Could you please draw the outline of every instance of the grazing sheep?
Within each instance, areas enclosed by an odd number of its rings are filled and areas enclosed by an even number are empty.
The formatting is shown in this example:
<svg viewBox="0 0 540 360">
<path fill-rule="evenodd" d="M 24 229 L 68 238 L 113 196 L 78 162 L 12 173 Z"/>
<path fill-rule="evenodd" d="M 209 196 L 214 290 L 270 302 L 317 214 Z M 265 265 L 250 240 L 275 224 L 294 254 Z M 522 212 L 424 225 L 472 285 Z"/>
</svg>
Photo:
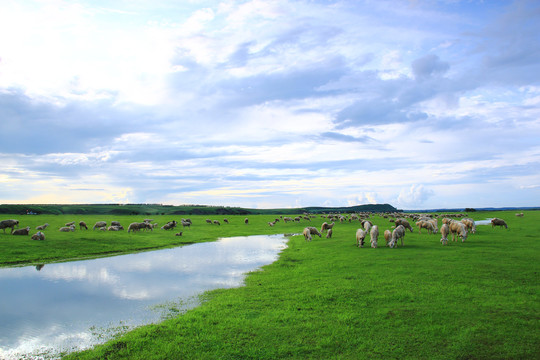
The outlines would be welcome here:
<svg viewBox="0 0 540 360">
<path fill-rule="evenodd" d="M 30 227 L 31 226 L 27 226 L 26 228 L 21 229 L 17 229 L 13 231 L 12 230 L 12 235 L 29 235 Z"/>
<path fill-rule="evenodd" d="M 329 224 L 326 222 L 324 222 L 321 227 L 321 231 L 320 232 L 322 233 L 328 230 L 328 229 L 332 229 L 335 223 L 333 222 L 330 224 Z"/>
<path fill-rule="evenodd" d="M 15 227 L 18 227 L 19 223 L 19 221 L 14 219 L 7 219 L 9 220 L 4 220 L 0 221 L 0 229 L 3 229 L 5 234 L 5 229 L 7 228 L 11 228 L 11 232 L 13 232 Z"/>
<path fill-rule="evenodd" d="M 47 223 L 44 224 L 36 227 L 36 230 L 40 230 L 40 231 L 45 229 L 50 225 Z"/>
<path fill-rule="evenodd" d="M 450 233 L 452 234 L 452 241 L 456 241 L 456 235 L 458 235 L 462 240 L 464 243 L 467 237 L 467 230 L 465 225 L 461 222 L 456 221 L 452 221 L 448 226 L 449 226 Z"/>
<path fill-rule="evenodd" d="M 377 243 L 379 234 L 379 230 L 377 225 L 373 225 L 370 230 L 370 239 L 371 247 L 373 248 L 377 248 Z"/>
<path fill-rule="evenodd" d="M 36 232 L 38 233 L 32 235 L 31 238 L 33 240 L 45 240 L 45 234 L 40 231 Z"/>
<path fill-rule="evenodd" d="M 412 226 L 410 225 L 408 221 L 402 218 L 398 218 L 400 219 L 396 219 L 395 221 L 396 229 L 397 227 L 397 226 L 401 225 L 405 228 L 410 230 L 410 232 L 413 232 Z"/>
<path fill-rule="evenodd" d="M 111 226 L 121 226 L 120 222 L 116 221 L 111 221 Z"/>
<path fill-rule="evenodd" d="M 391 239 L 389 243 L 389 248 L 393 248 L 397 246 L 397 242 L 400 238 L 401 240 L 401 246 L 403 246 L 403 241 L 405 234 L 405 229 L 404 225 L 400 224 L 392 231 L 392 234 Z"/>
<path fill-rule="evenodd" d="M 441 235 L 442 236 L 440 242 L 441 240 L 442 245 L 447 245 L 448 240 L 449 228 L 448 224 L 443 224 L 440 229 Z"/>
<path fill-rule="evenodd" d="M 306 241 L 312 241 L 312 237 L 311 232 L 309 227 L 305 227 L 307 228 L 304 228 L 303 233 L 304 236 Z"/>
<path fill-rule="evenodd" d="M 206 219 L 205 221 L 207 222 L 205 223 L 212 224 L 212 220 L 210 219 Z"/>
<path fill-rule="evenodd" d="M 491 221 L 492 227 L 499 226 L 503 227 L 503 226 L 507 229 L 508 227 L 506 223 L 503 219 L 497 218 L 493 218 Z"/>
<path fill-rule="evenodd" d="M 81 231 L 84 228 L 86 231 L 88 228 L 87 224 L 83 221 L 81 221 L 80 220 L 79 225 Z"/>
<path fill-rule="evenodd" d="M 437 233 L 438 231 L 438 224 L 437 219 L 431 219 L 426 221 L 430 222 L 433 226 L 433 233 Z"/>
<path fill-rule="evenodd" d="M 128 226 L 128 233 L 132 231 L 134 232 L 138 231 L 143 228 L 146 228 L 148 224 L 144 222 L 140 223 L 136 222 L 132 223 Z"/>
<path fill-rule="evenodd" d="M 174 235 L 176 236 L 182 236 L 183 232 L 179 232 Z"/>
<path fill-rule="evenodd" d="M 363 226 L 367 234 L 368 233 L 369 233 L 371 228 L 373 225 L 372 221 L 366 220 L 362 222 L 362 226 Z"/>
<path fill-rule="evenodd" d="M 219 226 L 220 226 L 220 222 L 217 220 L 213 220 L 213 224 L 215 224 Z"/>
<path fill-rule="evenodd" d="M 322 237 L 321 233 L 319 232 L 317 228 L 313 227 L 309 226 L 311 227 L 306 227 L 311 231 L 309 232 L 313 235 L 318 235 L 316 236 Z"/>
<path fill-rule="evenodd" d="M 419 233 L 421 233 L 421 229 L 423 228 L 427 229 L 428 233 L 432 233 L 431 234 L 435 233 L 435 227 L 434 227 L 432 222 L 424 220 L 421 220 L 415 223 L 419 230 Z"/>
<path fill-rule="evenodd" d="M 469 218 L 463 218 L 461 221 L 466 227 L 468 231 L 474 234 L 475 232 L 476 234 L 476 227 L 475 222 L 473 219 Z"/>
<path fill-rule="evenodd" d="M 367 233 L 364 229 L 357 229 L 356 236 L 356 242 L 358 246 L 359 247 L 363 247 L 364 243 L 364 240 Z"/>
<path fill-rule="evenodd" d="M 62 227 L 58 230 L 61 232 L 74 232 L 75 230 L 75 228 L 73 227 Z"/>
<path fill-rule="evenodd" d="M 391 239 L 392 233 L 391 231 L 387 229 L 387 230 L 384 231 L 384 235 L 386 246 L 388 246 L 388 244 Z"/>
<path fill-rule="evenodd" d="M 523 211 L 522 213 L 516 213 L 515 216 L 518 217 L 523 217 L 524 215 Z"/>
<path fill-rule="evenodd" d="M 290 221 L 295 221 L 290 217 L 283 217 L 283 221 L 286 223 Z"/>
<path fill-rule="evenodd" d="M 225 218 L 224 220 L 223 218 L 223 222 L 227 224 L 229 224 L 229 220 Z"/>
<path fill-rule="evenodd" d="M 268 222 L 268 225 L 272 227 L 275 225 L 275 222 Z"/>
<path fill-rule="evenodd" d="M 94 231 L 97 227 L 98 229 L 100 228 L 108 226 L 106 225 L 108 224 L 104 221 L 98 221 L 98 223 L 97 221 L 93 227 L 93 229 Z"/>
<path fill-rule="evenodd" d="M 328 229 L 327 233 L 326 238 L 331 238 L 333 233 L 333 229 Z"/>
<path fill-rule="evenodd" d="M 245 224 L 248 224 L 249 222 L 248 218 L 245 218 L 244 221 Z"/>
<path fill-rule="evenodd" d="M 75 224 L 75 221 L 71 221 L 73 222 L 69 222 L 64 225 L 67 227 L 69 227 Z"/>
</svg>

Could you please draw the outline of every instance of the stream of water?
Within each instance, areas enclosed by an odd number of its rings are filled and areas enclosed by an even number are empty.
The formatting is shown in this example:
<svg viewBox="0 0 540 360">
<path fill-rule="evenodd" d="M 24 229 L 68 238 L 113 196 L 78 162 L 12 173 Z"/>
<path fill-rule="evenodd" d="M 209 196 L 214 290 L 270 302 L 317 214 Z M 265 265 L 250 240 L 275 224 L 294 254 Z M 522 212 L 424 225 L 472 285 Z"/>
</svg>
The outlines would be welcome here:
<svg viewBox="0 0 540 360">
<path fill-rule="evenodd" d="M 197 296 L 208 290 L 241 286 L 247 272 L 253 271 L 276 260 L 280 251 L 286 247 L 287 238 L 283 235 L 224 238 L 214 242 L 195 244 L 182 247 L 106 258 L 26 267 L 0 268 L 0 359 L 41 358 L 56 358 L 61 351 L 69 352 L 84 349 L 105 341 L 117 334 L 141 325 L 157 322 L 198 305 Z"/>
</svg>

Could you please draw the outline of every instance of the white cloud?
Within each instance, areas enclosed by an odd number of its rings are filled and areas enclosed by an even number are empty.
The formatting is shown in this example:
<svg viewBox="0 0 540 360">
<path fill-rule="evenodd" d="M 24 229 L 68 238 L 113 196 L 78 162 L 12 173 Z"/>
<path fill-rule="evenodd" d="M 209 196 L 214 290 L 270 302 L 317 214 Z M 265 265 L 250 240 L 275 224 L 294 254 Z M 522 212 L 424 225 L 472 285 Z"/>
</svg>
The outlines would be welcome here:
<svg viewBox="0 0 540 360">
<path fill-rule="evenodd" d="M 498 185 L 513 190 L 509 205 L 534 205 L 538 182 L 539 90 L 537 75 L 537 26 L 531 15 L 537 7 L 533 2 L 498 4 L 485 3 L 455 4 L 455 13 L 438 3 L 397 4 L 393 2 L 290 2 L 285 0 L 208 3 L 190 2 L 115 3 L 109 8 L 96 7 L 92 2 L 38 1 L 8 2 L 0 15 L 0 31 L 11 35 L 0 39 L 0 117 L 0 130 L 5 136 L 0 146 L 3 165 L 1 202 L 106 202 L 192 202 L 239 206 L 349 204 L 360 202 L 385 202 L 401 207 L 437 207 L 438 202 L 448 205 L 498 202 L 487 194 Z"/>
</svg>

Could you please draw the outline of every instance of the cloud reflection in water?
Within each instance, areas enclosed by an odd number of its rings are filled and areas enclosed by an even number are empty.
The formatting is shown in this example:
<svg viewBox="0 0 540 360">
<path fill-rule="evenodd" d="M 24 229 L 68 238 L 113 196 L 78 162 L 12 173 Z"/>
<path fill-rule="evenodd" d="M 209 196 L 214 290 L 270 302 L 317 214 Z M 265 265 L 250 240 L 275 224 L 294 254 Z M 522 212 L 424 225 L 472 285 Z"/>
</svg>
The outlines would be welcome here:
<svg viewBox="0 0 540 360">
<path fill-rule="evenodd" d="M 275 235 L 227 238 L 215 242 L 196 244 L 183 247 L 107 258 L 57 264 L 47 264 L 37 272 L 35 266 L 0 269 L 0 287 L 3 291 L 0 300 L 0 358 L 18 358 L 22 355 L 44 350 L 52 353 L 86 348 L 100 342 L 92 333 L 92 328 L 105 329 L 118 326 L 136 326 L 158 321 L 161 314 L 150 309 L 166 302 L 183 302 L 195 307 L 194 296 L 207 290 L 240 286 L 246 273 L 276 260 L 280 250 L 286 247 L 286 237 Z"/>
</svg>

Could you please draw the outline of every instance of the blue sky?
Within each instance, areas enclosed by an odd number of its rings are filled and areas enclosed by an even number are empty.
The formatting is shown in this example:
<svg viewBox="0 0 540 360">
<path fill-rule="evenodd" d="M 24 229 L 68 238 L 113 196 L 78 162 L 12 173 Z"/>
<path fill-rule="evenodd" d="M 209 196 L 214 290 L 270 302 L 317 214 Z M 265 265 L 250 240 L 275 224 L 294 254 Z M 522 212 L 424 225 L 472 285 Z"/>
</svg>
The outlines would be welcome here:
<svg viewBox="0 0 540 360">
<path fill-rule="evenodd" d="M 540 197 L 540 5 L 535 1 L 297 1 L 275 0 L 231 1 L 121 1 L 3 0 L 0 6 L 0 150 L 0 203 L 137 203 L 198 204 L 268 208 L 308 206 L 343 206 L 385 202 L 402 209 L 426 209 L 446 207 L 538 206 Z"/>
</svg>

